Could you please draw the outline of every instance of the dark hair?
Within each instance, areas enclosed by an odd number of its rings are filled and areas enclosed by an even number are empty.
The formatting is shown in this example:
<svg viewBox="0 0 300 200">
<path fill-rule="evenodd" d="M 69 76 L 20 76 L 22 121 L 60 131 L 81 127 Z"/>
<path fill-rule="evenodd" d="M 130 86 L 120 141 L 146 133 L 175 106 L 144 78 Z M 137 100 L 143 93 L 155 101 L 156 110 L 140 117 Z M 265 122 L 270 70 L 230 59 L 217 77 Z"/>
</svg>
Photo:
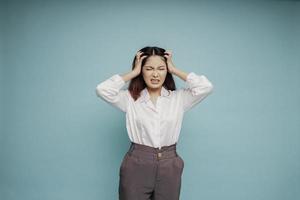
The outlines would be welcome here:
<svg viewBox="0 0 300 200">
<path fill-rule="evenodd" d="M 144 58 L 142 62 L 140 74 L 132 79 L 130 81 L 128 88 L 129 91 L 134 100 L 137 100 L 140 95 L 140 93 L 146 86 L 146 84 L 143 78 L 142 73 L 142 69 L 146 62 L 149 57 L 149 56 L 154 55 L 162 56 L 166 64 L 166 66 L 168 66 L 166 61 L 167 61 L 165 57 L 164 58 L 165 49 L 153 46 L 154 47 L 151 47 L 147 46 L 139 50 L 144 53 L 141 56 L 146 55 L 148 56 Z M 172 74 L 170 73 L 168 71 L 164 82 L 162 86 L 169 90 L 176 90 L 176 87 Z M 132 70 L 134 69 L 135 65 L 136 55 L 132 63 Z"/>
</svg>

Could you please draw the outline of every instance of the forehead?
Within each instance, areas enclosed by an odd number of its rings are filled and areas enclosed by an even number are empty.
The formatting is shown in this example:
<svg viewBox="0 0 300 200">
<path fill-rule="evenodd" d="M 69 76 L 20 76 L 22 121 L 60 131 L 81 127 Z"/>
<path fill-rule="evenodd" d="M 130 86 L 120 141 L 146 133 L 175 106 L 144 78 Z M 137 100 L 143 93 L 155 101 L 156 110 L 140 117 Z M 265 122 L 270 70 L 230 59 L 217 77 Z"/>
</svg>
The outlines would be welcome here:
<svg viewBox="0 0 300 200">
<path fill-rule="evenodd" d="M 145 66 L 164 66 L 166 65 L 164 59 L 160 56 L 155 56 L 157 55 L 148 57 L 147 62 L 146 60 Z"/>
</svg>

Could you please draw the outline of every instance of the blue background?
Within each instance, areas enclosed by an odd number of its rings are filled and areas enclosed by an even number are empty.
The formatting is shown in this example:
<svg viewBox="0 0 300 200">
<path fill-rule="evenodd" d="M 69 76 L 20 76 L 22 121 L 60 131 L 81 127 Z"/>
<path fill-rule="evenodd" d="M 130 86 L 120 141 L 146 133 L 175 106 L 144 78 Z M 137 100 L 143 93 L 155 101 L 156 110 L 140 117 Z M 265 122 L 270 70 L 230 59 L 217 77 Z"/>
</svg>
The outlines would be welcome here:
<svg viewBox="0 0 300 200">
<path fill-rule="evenodd" d="M 137 50 L 145 46 L 158 46 L 172 50 L 174 64 L 183 71 L 206 75 L 214 86 L 214 92 L 206 99 L 185 115 L 177 150 L 186 163 L 183 173 L 181 200 L 284 200 L 300 200 L 300 77 L 300 38 L 300 3 L 296 1 L 183 1 L 76 1 L 1 1 L 1 87 L 0 200 L 75 200 L 118 199 L 119 164 L 130 145 L 125 125 L 125 114 L 99 99 L 95 93 L 96 84 L 117 73 L 122 74 L 130 71 L 133 58 Z M 178 89 L 184 86 L 183 80 L 175 77 Z"/>
</svg>

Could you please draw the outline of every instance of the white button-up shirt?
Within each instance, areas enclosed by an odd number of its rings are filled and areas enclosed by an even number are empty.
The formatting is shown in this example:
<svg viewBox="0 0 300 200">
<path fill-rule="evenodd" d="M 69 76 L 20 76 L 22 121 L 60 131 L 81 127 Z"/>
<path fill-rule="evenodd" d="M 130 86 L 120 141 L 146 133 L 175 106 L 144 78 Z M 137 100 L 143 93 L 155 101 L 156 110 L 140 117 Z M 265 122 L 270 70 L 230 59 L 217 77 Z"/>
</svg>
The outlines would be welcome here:
<svg viewBox="0 0 300 200">
<path fill-rule="evenodd" d="M 125 84 L 124 79 L 119 74 L 115 74 L 106 80 L 100 83 L 96 87 L 96 95 L 115 107 L 126 113 L 126 128 L 130 141 L 148 146 L 161 148 L 163 146 L 168 146 L 178 142 L 184 113 L 200 102 L 213 91 L 213 84 L 203 75 L 198 75 L 191 71 L 187 76 L 186 87 L 172 91 L 162 87 L 161 96 L 157 96 L 156 105 L 154 105 L 150 98 L 147 88 L 144 88 L 141 92 L 141 96 L 136 101 L 132 98 L 128 89 L 121 89 Z"/>
</svg>

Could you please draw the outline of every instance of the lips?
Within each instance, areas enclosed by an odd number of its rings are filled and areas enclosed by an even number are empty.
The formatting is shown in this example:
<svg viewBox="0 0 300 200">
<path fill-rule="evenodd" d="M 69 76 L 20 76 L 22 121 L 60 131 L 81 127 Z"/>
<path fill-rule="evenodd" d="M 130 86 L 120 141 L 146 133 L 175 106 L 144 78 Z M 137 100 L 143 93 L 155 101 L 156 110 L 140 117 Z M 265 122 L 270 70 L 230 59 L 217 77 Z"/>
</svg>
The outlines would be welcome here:
<svg viewBox="0 0 300 200">
<path fill-rule="evenodd" d="M 160 83 L 159 82 L 159 80 L 157 79 L 151 79 L 151 83 L 156 84 Z"/>
</svg>

